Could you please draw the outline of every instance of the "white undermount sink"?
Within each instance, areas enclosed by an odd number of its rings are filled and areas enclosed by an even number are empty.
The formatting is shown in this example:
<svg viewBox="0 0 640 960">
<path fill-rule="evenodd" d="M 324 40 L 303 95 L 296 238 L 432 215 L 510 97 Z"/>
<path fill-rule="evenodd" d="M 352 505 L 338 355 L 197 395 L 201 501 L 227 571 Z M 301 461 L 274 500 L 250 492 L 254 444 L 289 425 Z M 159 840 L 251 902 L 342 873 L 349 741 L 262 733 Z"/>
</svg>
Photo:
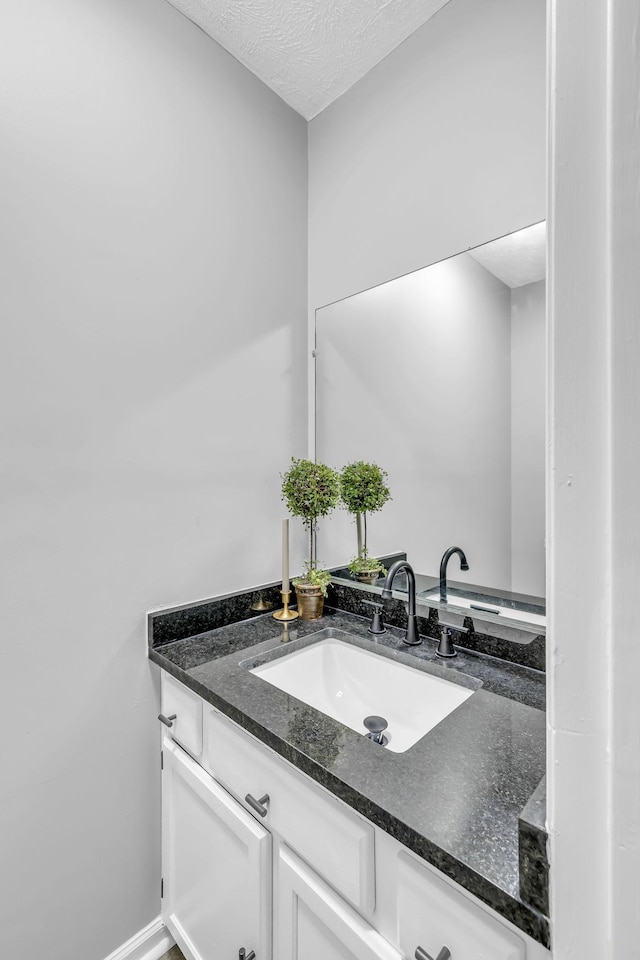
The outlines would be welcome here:
<svg viewBox="0 0 640 960">
<path fill-rule="evenodd" d="M 472 690 L 424 671 L 335 638 L 327 638 L 255 667 L 250 672 L 358 732 L 366 735 L 364 718 L 373 715 L 383 716 L 387 721 L 388 749 L 395 752 L 404 752 L 462 703 L 473 694 Z"/>
<path fill-rule="evenodd" d="M 524 610 L 501 606 L 498 602 L 492 603 L 490 598 L 486 601 L 452 594 L 448 594 L 446 604 L 469 610 L 472 616 L 481 612 L 490 613 L 497 615 L 506 620 L 515 620 L 543 627 L 546 626 L 546 616 Z M 418 595 L 418 600 L 428 604 L 441 604 L 440 597 L 433 592 L 428 591 Z"/>
</svg>

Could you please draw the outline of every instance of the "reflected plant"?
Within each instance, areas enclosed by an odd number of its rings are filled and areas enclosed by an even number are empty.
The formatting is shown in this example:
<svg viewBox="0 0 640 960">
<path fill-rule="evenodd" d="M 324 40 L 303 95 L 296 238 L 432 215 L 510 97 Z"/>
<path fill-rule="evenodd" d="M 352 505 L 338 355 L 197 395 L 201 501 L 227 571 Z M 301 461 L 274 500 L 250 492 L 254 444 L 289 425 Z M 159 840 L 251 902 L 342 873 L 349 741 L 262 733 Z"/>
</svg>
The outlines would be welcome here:
<svg viewBox="0 0 640 960">
<path fill-rule="evenodd" d="M 356 461 L 345 466 L 340 475 L 340 492 L 342 501 L 347 510 L 354 515 L 357 527 L 358 547 L 357 559 L 369 558 L 367 538 L 367 514 L 380 511 L 391 496 L 387 482 L 387 472 L 374 463 L 367 463 L 363 461 Z"/>
</svg>

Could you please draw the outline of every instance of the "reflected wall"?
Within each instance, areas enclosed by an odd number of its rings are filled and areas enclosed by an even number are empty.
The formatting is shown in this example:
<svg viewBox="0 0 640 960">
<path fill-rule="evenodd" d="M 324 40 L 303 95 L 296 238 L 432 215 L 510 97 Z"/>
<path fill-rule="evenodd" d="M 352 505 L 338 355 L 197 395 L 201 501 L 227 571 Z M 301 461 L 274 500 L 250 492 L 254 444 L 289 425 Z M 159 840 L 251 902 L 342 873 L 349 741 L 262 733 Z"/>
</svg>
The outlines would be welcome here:
<svg viewBox="0 0 640 960">
<path fill-rule="evenodd" d="M 440 556 L 454 542 L 464 548 L 471 566 L 467 574 L 452 570 L 453 579 L 536 596 L 544 596 L 544 280 L 512 287 L 467 252 L 316 311 L 316 456 L 337 469 L 354 460 L 375 461 L 387 470 L 393 500 L 369 519 L 369 545 L 372 555 L 404 550 L 417 571 L 437 576 Z M 356 553 L 355 527 L 344 511 L 322 523 L 320 549 L 322 562 L 341 563 Z"/>
</svg>

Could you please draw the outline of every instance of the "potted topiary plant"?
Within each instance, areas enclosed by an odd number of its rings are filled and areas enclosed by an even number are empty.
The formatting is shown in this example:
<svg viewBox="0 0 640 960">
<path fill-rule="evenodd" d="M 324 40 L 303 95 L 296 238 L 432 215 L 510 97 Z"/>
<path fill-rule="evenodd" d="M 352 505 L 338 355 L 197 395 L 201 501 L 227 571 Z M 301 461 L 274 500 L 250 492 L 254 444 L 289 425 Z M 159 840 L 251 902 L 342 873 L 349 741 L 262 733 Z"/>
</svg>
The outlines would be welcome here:
<svg viewBox="0 0 640 960">
<path fill-rule="evenodd" d="M 387 482 L 387 473 L 376 464 L 357 461 L 344 467 L 340 476 L 341 498 L 347 510 L 354 515 L 357 529 L 358 553 L 348 566 L 351 573 L 361 582 L 372 583 L 386 570 L 382 563 L 374 557 L 369 557 L 367 538 L 367 513 L 378 512 L 391 497 Z"/>
<path fill-rule="evenodd" d="M 328 515 L 337 505 L 340 495 L 340 479 L 338 474 L 326 465 L 305 459 L 292 459 L 291 467 L 282 477 L 282 498 L 292 516 L 301 518 L 305 527 L 309 528 L 309 558 L 305 565 L 306 571 L 304 575 L 293 579 L 300 618 L 306 620 L 317 619 L 322 616 L 323 606 L 331 576 L 329 572 L 319 568 L 316 553 L 316 526 L 318 518 Z"/>
</svg>

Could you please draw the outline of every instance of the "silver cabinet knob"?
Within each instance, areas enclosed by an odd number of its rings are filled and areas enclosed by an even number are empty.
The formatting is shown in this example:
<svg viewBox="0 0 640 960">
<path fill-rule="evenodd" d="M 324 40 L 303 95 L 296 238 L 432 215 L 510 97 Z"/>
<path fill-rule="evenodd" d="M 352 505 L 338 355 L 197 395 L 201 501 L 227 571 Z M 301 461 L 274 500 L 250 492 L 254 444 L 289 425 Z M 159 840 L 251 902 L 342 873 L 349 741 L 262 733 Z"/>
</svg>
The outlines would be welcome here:
<svg viewBox="0 0 640 960">
<path fill-rule="evenodd" d="M 161 713 L 158 715 L 158 719 L 166 726 L 170 728 L 173 726 L 173 721 L 175 721 L 177 717 L 177 714 L 173 714 L 168 717 Z"/>
<path fill-rule="evenodd" d="M 434 960 L 424 949 L 418 946 L 415 952 L 415 960 Z M 451 953 L 447 946 L 443 946 L 435 960 L 448 960 L 451 958 Z"/>
<path fill-rule="evenodd" d="M 255 960 L 256 954 L 253 950 L 248 954 L 243 946 L 239 951 L 238 960 Z"/>
<path fill-rule="evenodd" d="M 245 802 L 257 813 L 262 817 L 266 816 L 268 812 L 267 805 L 270 799 L 268 794 L 266 794 L 257 801 L 250 793 L 245 796 Z"/>
</svg>

